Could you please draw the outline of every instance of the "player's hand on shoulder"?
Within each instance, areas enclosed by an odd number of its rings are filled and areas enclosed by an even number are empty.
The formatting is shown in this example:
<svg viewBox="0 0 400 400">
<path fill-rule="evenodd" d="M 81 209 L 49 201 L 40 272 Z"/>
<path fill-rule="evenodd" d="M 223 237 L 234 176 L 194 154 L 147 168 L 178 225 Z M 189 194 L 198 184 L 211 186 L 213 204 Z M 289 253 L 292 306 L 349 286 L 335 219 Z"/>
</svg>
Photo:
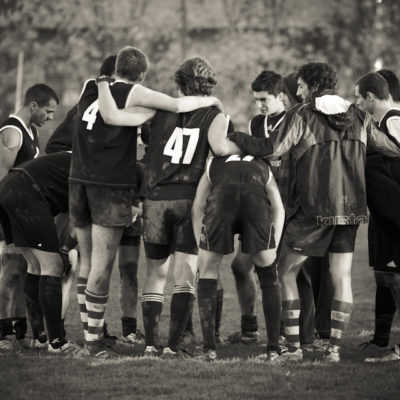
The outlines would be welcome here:
<svg viewBox="0 0 400 400">
<path fill-rule="evenodd" d="M 225 112 L 224 109 L 224 107 L 221 101 L 217 98 L 213 96 L 212 97 L 214 100 L 214 106 L 217 108 L 223 113 Z"/>
<path fill-rule="evenodd" d="M 107 75 L 102 75 L 98 77 L 97 77 L 95 81 L 96 81 L 96 84 L 98 84 L 102 82 L 107 82 L 109 84 L 114 82 L 116 80 L 112 77 Z"/>
</svg>

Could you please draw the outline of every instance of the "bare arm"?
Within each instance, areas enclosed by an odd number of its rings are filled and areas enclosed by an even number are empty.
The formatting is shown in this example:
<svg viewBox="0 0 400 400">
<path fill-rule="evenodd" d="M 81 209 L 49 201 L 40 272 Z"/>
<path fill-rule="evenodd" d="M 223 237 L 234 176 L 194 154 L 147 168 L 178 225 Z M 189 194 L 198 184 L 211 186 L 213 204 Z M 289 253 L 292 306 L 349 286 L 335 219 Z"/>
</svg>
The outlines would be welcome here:
<svg viewBox="0 0 400 400">
<path fill-rule="evenodd" d="M 400 148 L 381 131 L 374 125 L 376 124 L 372 124 L 369 128 L 369 132 L 367 133 L 367 145 L 375 149 L 379 152 L 386 156 L 390 157 L 394 157 L 396 158 L 400 157 Z"/>
<path fill-rule="evenodd" d="M 211 187 L 211 183 L 208 178 L 206 172 L 204 172 L 200 180 L 196 191 L 196 195 L 194 201 L 192 209 L 192 221 L 194 233 L 196 240 L 197 244 L 201 243 L 200 242 L 200 238 L 202 223 L 203 218 L 205 209 L 206 201 L 210 191 Z"/>
<path fill-rule="evenodd" d="M 220 156 L 224 156 L 234 154 L 242 154 L 238 146 L 227 138 L 227 132 L 229 120 L 224 114 L 220 113 L 215 117 L 210 126 L 208 132 L 208 141 L 211 148 L 214 154 Z"/>
<path fill-rule="evenodd" d="M 266 187 L 267 192 L 271 205 L 272 216 L 275 235 L 275 240 L 276 246 L 278 246 L 281 238 L 285 217 L 285 213 L 282 201 L 277 184 L 276 183 L 275 179 L 272 174 L 271 177 Z"/>
<path fill-rule="evenodd" d="M 210 96 L 187 96 L 176 98 L 171 97 L 163 93 L 149 89 L 140 85 L 137 85 L 130 98 L 128 106 L 139 106 L 146 107 L 179 113 L 189 112 L 201 108 L 206 107 L 217 106 L 222 112 L 223 110 L 222 104 L 216 97 Z"/>
<path fill-rule="evenodd" d="M 11 128 L 5 128 L 0 134 L 0 181 L 7 175 L 9 171 L 13 166 L 19 150 L 21 143 L 21 136 L 19 132 L 15 129 Z"/>
<path fill-rule="evenodd" d="M 138 126 L 150 120 L 155 114 L 156 110 L 142 107 L 131 107 L 124 109 L 118 109 L 115 101 L 111 94 L 108 82 L 98 82 L 99 102 L 99 111 L 105 123 L 110 125 L 125 126 Z"/>
</svg>

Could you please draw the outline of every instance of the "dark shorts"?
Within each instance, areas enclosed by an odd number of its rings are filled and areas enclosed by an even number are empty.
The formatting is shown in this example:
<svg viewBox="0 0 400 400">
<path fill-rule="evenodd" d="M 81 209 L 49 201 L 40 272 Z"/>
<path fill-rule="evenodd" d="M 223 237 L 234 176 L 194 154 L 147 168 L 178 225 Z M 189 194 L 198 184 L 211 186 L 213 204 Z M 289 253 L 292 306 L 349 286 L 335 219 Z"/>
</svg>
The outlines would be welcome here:
<svg viewBox="0 0 400 400">
<path fill-rule="evenodd" d="M 53 215 L 49 206 L 42 194 L 34 188 L 32 181 L 28 176 L 20 172 L 10 172 L 1 183 L 0 188 L 0 218 L 4 231 L 6 242 L 8 244 L 13 243 L 18 247 L 27 247 L 50 252 L 59 252 L 59 243 Z"/>
<path fill-rule="evenodd" d="M 313 224 L 307 217 L 301 208 L 288 220 L 284 236 L 284 240 L 290 249 L 296 253 L 308 256 L 322 257 L 328 253 L 350 253 L 354 252 L 357 230 L 360 225 L 343 225 L 321 226 Z"/>
<path fill-rule="evenodd" d="M 123 234 L 121 240 L 120 245 L 127 246 L 131 246 L 138 247 L 140 244 L 140 238 L 142 234 L 142 218 L 138 217 L 130 226 L 124 228 Z"/>
<path fill-rule="evenodd" d="M 145 200 L 143 206 L 143 238 L 145 246 L 146 254 L 150 259 L 160 259 L 168 257 L 170 253 L 172 253 L 176 251 L 189 254 L 197 254 L 198 250 L 194 236 L 191 215 L 193 200 L 185 199 L 179 199 L 177 200 Z"/>
<path fill-rule="evenodd" d="M 199 248 L 221 254 L 228 254 L 234 252 L 234 235 L 238 233 L 241 235 L 242 249 L 243 253 L 256 253 L 260 251 L 272 249 L 276 247 L 274 239 L 274 231 L 268 197 L 265 188 L 260 185 L 233 184 L 221 186 L 214 186 L 208 196 L 201 234 Z"/>
<path fill-rule="evenodd" d="M 71 226 L 81 228 L 94 224 L 105 227 L 112 227 L 129 226 L 132 222 L 132 207 L 133 189 L 121 189 L 100 187 L 69 182 L 69 206 L 70 222 Z"/>
</svg>

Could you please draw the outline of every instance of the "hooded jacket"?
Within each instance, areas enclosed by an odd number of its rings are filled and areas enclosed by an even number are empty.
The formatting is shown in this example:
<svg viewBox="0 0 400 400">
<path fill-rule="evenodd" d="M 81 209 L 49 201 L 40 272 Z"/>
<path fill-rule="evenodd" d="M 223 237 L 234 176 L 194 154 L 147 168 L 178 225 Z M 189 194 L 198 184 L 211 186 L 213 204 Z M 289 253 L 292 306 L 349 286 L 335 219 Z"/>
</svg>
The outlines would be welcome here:
<svg viewBox="0 0 400 400">
<path fill-rule="evenodd" d="M 308 103 L 299 108 L 297 112 L 289 114 L 282 125 L 281 140 L 278 142 L 267 139 L 257 139 L 238 132 L 229 136 L 246 155 L 278 157 L 290 150 L 296 162 L 296 170 L 294 194 L 294 202 L 287 211 L 289 218 L 301 207 L 313 225 L 353 225 L 367 222 L 367 211 L 364 169 L 365 165 L 367 137 L 370 145 L 377 149 L 386 149 L 388 155 L 399 156 L 400 150 L 390 142 L 373 127 L 370 116 L 336 94 L 328 93 L 320 93 Z"/>
</svg>

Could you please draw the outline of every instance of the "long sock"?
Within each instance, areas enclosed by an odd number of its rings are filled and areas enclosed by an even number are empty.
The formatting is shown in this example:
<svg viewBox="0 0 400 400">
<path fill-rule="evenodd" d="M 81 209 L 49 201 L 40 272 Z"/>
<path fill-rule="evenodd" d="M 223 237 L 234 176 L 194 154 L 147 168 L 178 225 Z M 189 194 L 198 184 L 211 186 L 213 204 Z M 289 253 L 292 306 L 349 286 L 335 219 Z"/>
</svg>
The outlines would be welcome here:
<svg viewBox="0 0 400 400">
<path fill-rule="evenodd" d="M 223 289 L 219 289 L 218 291 L 217 289 L 216 306 L 216 313 L 215 330 L 215 334 L 216 338 L 220 338 L 220 329 L 222 317 L 223 303 L 223 297 L 224 291 Z"/>
<path fill-rule="evenodd" d="M 132 333 L 136 333 L 137 325 L 137 319 L 132 317 L 122 317 L 121 320 L 122 326 L 122 330 L 123 336 L 127 336 Z"/>
<path fill-rule="evenodd" d="M 80 316 L 83 328 L 84 335 L 84 339 L 87 340 L 88 334 L 88 318 L 86 306 L 86 296 L 85 292 L 87 284 L 87 278 L 82 277 L 78 277 L 77 280 L 77 295 L 80 313 Z"/>
<path fill-rule="evenodd" d="M 62 294 L 62 278 L 58 277 L 42 275 L 40 278 L 39 287 L 39 294 L 40 302 L 46 323 L 49 339 L 49 343 L 53 345 L 53 347 L 58 347 L 62 345 L 62 341 L 61 324 Z"/>
<path fill-rule="evenodd" d="M 191 309 L 189 313 L 188 319 L 186 324 L 185 331 L 187 331 L 193 333 L 193 311 L 194 301 L 191 308 Z"/>
<path fill-rule="evenodd" d="M 6 336 L 14 334 L 12 322 L 12 319 L 8 318 L 4 319 L 0 319 L 0 340 L 2 340 L 6 338 Z"/>
<path fill-rule="evenodd" d="M 291 300 L 286 300 L 282 301 L 282 316 L 284 323 L 284 330 L 286 339 L 290 344 L 292 346 L 298 348 L 300 347 L 299 327 L 300 305 L 300 299 L 295 299 Z"/>
<path fill-rule="evenodd" d="M 198 284 L 198 301 L 200 318 L 203 335 L 203 350 L 206 351 L 210 349 L 214 350 L 216 349 L 215 332 L 215 325 L 217 302 L 217 286 L 218 282 L 217 279 L 199 279 Z"/>
<path fill-rule="evenodd" d="M 86 296 L 86 306 L 88 321 L 88 327 L 87 342 L 90 343 L 100 340 L 103 333 L 104 320 L 104 316 L 106 309 L 108 298 L 108 294 L 98 294 L 90 292 L 86 288 L 85 292 Z"/>
<path fill-rule="evenodd" d="M 20 317 L 22 318 L 13 318 L 12 320 L 13 330 L 15 334 L 17 340 L 21 340 L 25 338 L 27 331 L 27 321 L 25 317 Z"/>
<path fill-rule="evenodd" d="M 170 321 L 168 345 L 172 351 L 177 351 L 179 347 L 181 337 L 185 329 L 190 313 L 193 308 L 194 298 L 194 287 L 182 286 L 175 286 L 173 291 L 170 309 Z"/>
<path fill-rule="evenodd" d="M 331 334 L 329 348 L 330 351 L 338 352 L 340 348 L 343 332 L 349 321 L 352 308 L 352 303 L 344 302 L 334 299 L 332 303 L 331 318 Z"/>
<path fill-rule="evenodd" d="M 24 287 L 25 297 L 26 306 L 29 319 L 31 326 L 34 339 L 39 339 L 43 340 L 43 335 L 45 335 L 45 331 L 42 308 L 41 307 L 39 297 L 39 289 L 40 275 L 36 275 L 27 273 L 25 279 L 25 283 Z"/>
<path fill-rule="evenodd" d="M 254 332 L 258 331 L 258 323 L 257 316 L 255 315 L 242 315 L 241 318 L 241 330 L 242 334 L 244 334 L 250 332 Z"/>
<path fill-rule="evenodd" d="M 384 286 L 377 284 L 376 292 L 375 309 L 375 331 L 374 336 L 372 342 L 377 345 L 383 347 L 387 346 L 389 344 L 391 327 L 392 327 L 393 318 L 396 310 L 396 305 L 391 291 L 389 287 Z"/>
<path fill-rule="evenodd" d="M 280 330 L 281 312 L 281 288 L 277 271 L 276 263 L 266 267 L 254 266 L 259 279 L 262 296 L 262 302 L 264 315 L 266 323 L 267 335 L 268 339 L 267 350 L 275 350 L 279 351 L 280 348 L 279 343 Z"/>
<path fill-rule="evenodd" d="M 159 322 L 162 311 L 164 299 L 164 295 L 155 293 L 147 293 L 142 295 L 142 308 L 143 322 L 145 333 L 145 338 L 146 346 L 158 346 L 158 336 Z"/>
</svg>

